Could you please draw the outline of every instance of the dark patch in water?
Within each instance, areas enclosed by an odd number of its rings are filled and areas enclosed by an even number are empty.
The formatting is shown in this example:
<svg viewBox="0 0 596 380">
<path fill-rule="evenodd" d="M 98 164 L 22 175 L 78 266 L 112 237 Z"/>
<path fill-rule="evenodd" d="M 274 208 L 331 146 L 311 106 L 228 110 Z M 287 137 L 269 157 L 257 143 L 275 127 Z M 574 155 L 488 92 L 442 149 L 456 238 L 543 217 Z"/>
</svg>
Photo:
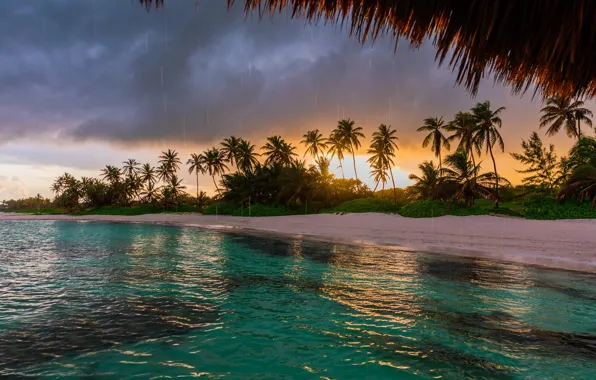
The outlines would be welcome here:
<svg viewBox="0 0 596 380">
<path fill-rule="evenodd" d="M 568 296 L 573 298 L 591 301 L 596 301 L 596 295 L 589 295 L 582 291 L 573 288 L 560 285 L 553 282 L 548 282 L 540 280 L 536 280 L 535 283 L 536 286 L 552 290 L 557 292 Z"/>
<path fill-rule="evenodd" d="M 30 325 L 17 330 L 10 330 L 0 333 L 0 375 L 8 375 L 19 368 L 24 368 L 49 361 L 56 356 L 75 355 L 103 350 L 119 344 L 182 335 L 192 330 L 217 322 L 219 318 L 219 312 L 215 306 L 205 303 L 186 302 L 170 298 L 139 298 L 128 300 L 118 300 L 110 299 L 98 304 L 89 305 L 89 312 L 81 315 L 60 317 Z"/>
</svg>

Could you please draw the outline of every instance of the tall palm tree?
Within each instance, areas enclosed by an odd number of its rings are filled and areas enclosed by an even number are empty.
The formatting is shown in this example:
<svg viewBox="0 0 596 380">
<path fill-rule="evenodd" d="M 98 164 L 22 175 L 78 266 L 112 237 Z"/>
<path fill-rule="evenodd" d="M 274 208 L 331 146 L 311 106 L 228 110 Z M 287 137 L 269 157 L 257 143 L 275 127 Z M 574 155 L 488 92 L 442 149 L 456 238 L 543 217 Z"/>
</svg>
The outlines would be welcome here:
<svg viewBox="0 0 596 380">
<path fill-rule="evenodd" d="M 450 147 L 449 139 L 441 131 L 447 127 L 444 123 L 442 117 L 424 118 L 423 125 L 416 130 L 419 132 L 429 132 L 427 136 L 424 139 L 422 145 L 425 149 L 430 143 L 431 147 L 431 150 L 439 160 L 439 171 L 442 171 L 442 147 L 449 151 Z"/>
<path fill-rule="evenodd" d="M 177 175 L 173 174 L 169 179 L 169 181 L 166 187 L 169 191 L 170 194 L 175 201 L 177 206 L 178 205 L 180 204 L 180 196 L 182 195 L 183 191 L 186 187 L 187 186 L 182 185 L 182 179 L 179 179 Z"/>
<path fill-rule="evenodd" d="M 228 168 L 225 163 L 227 160 L 224 152 L 220 149 L 213 147 L 203 153 L 204 161 L 204 166 L 211 177 L 218 193 L 220 193 L 220 189 L 219 189 L 215 180 L 215 176 L 224 174 Z"/>
<path fill-rule="evenodd" d="M 123 173 L 128 176 L 131 177 L 137 174 L 139 170 L 140 163 L 139 163 L 134 159 L 129 159 L 123 162 L 124 165 L 122 169 Z"/>
<path fill-rule="evenodd" d="M 227 161 L 229 161 L 231 165 L 237 165 L 237 158 L 239 151 L 239 147 L 242 139 L 235 136 L 230 136 L 229 138 L 225 138 L 221 144 L 222 148 L 221 148 Z"/>
<path fill-rule="evenodd" d="M 238 168 L 245 173 L 251 172 L 259 163 L 257 158 L 259 154 L 255 152 L 255 146 L 248 141 L 243 139 L 242 138 L 238 146 L 238 152 L 236 158 L 236 164 Z"/>
<path fill-rule="evenodd" d="M 323 153 L 327 148 L 327 139 L 320 133 L 318 129 L 309 131 L 303 135 L 304 141 L 303 139 L 300 143 L 305 145 L 307 149 L 303 155 L 310 154 L 316 161 L 321 153 Z"/>
<path fill-rule="evenodd" d="M 365 137 L 362 132 L 362 127 L 355 127 L 355 122 L 349 119 L 345 120 L 345 119 L 339 121 L 334 133 L 339 135 L 351 152 L 353 157 L 353 162 L 356 180 L 358 181 L 358 177 L 356 167 L 355 155 L 355 151 L 361 146 L 360 139 Z"/>
<path fill-rule="evenodd" d="M 155 187 L 155 183 L 153 182 L 147 182 L 145 189 L 141 192 L 140 196 L 141 195 L 143 200 L 148 203 L 152 203 L 156 201 L 158 197 L 160 189 L 160 187 Z"/>
<path fill-rule="evenodd" d="M 382 160 L 372 161 L 368 160 L 371 164 L 371 175 L 376 184 L 373 193 L 381 182 L 382 184 L 381 198 L 385 197 L 384 196 L 385 185 L 389 178 L 386 168 L 382 162 Z"/>
<path fill-rule="evenodd" d="M 156 173 L 155 169 L 151 164 L 147 163 L 144 163 L 139 171 L 139 175 L 142 182 L 147 186 L 156 182 Z"/>
<path fill-rule="evenodd" d="M 493 153 L 493 148 L 497 143 L 502 152 L 504 152 L 504 142 L 498 130 L 502 125 L 502 121 L 500 117 L 501 112 L 505 110 L 505 107 L 501 107 L 493 111 L 489 101 L 485 101 L 484 103 L 479 103 L 472 109 L 472 113 L 477 126 L 474 140 L 478 142 L 481 146 L 486 146 L 486 150 L 490 153 L 491 158 L 493 162 L 495 186 L 495 208 L 499 208 L 499 178 L 495 159 Z"/>
<path fill-rule="evenodd" d="M 206 171 L 204 165 L 204 157 L 200 154 L 196 154 L 191 154 L 191 158 L 187 160 L 187 165 L 189 165 L 188 172 L 190 174 L 195 173 L 196 177 L 196 197 L 198 201 L 199 195 L 199 173 L 203 175 Z"/>
<path fill-rule="evenodd" d="M 101 177 L 107 181 L 113 186 L 119 183 L 120 182 L 122 173 L 121 173 L 120 169 L 114 166 L 110 165 L 106 165 L 106 167 L 101 170 Z"/>
<path fill-rule="evenodd" d="M 440 179 L 441 175 L 439 171 L 439 168 L 434 165 L 433 161 L 425 161 L 417 166 L 421 172 L 421 177 L 414 174 L 409 174 L 409 179 L 417 182 L 412 187 L 418 194 L 419 198 L 425 200 L 433 199 L 435 196 L 437 188 L 440 183 Z"/>
<path fill-rule="evenodd" d="M 475 150 L 479 156 L 481 151 L 480 146 L 475 139 L 475 133 L 477 126 L 474 116 L 469 112 L 458 112 L 455 116 L 453 121 L 449 122 L 445 129 L 454 133 L 448 138 L 450 141 L 459 140 L 457 150 L 464 150 L 471 158 L 475 167 L 476 164 L 474 152 Z"/>
<path fill-rule="evenodd" d="M 373 154 L 373 158 L 376 155 L 382 158 L 382 165 L 381 167 L 388 171 L 391 178 L 393 187 L 394 203 L 397 203 L 397 193 L 392 168 L 394 165 L 393 159 L 395 156 L 395 151 L 399 149 L 397 143 L 398 137 L 395 135 L 397 131 L 388 126 L 381 124 L 376 132 L 373 133 L 372 137 L 371 150 L 369 150 L 369 154 Z"/>
<path fill-rule="evenodd" d="M 590 110 L 584 107 L 584 102 L 579 100 L 572 101 L 570 98 L 556 95 L 547 99 L 545 107 L 541 109 L 542 116 L 540 119 L 540 128 L 544 127 L 548 125 L 547 135 L 552 136 L 556 134 L 563 128 L 569 137 L 574 137 L 578 139 L 582 136 L 581 127 L 581 122 L 583 121 L 592 128 L 592 122 L 590 117 L 594 116 Z"/>
<path fill-rule="evenodd" d="M 332 132 L 330 136 L 327 140 L 329 148 L 328 153 L 330 153 L 332 159 L 337 156 L 342 174 L 342 178 L 346 179 L 345 178 L 342 162 L 344 158 L 344 153 L 348 150 L 344 141 L 340 135 L 336 133 Z"/>
<path fill-rule="evenodd" d="M 296 148 L 292 146 L 292 144 L 287 142 L 280 137 L 282 136 L 275 135 L 267 138 L 267 143 L 261 148 L 264 152 L 263 155 L 267 157 L 265 161 L 265 165 L 269 165 L 275 163 L 283 165 L 290 165 L 294 156 L 298 155 L 294 152 Z"/>
<path fill-rule="evenodd" d="M 168 151 L 162 153 L 159 157 L 159 161 L 158 161 L 161 165 L 162 172 L 164 176 L 163 177 L 164 180 L 169 180 L 171 176 L 175 174 L 179 170 L 182 163 L 176 151 L 171 149 L 166 150 Z"/>
</svg>

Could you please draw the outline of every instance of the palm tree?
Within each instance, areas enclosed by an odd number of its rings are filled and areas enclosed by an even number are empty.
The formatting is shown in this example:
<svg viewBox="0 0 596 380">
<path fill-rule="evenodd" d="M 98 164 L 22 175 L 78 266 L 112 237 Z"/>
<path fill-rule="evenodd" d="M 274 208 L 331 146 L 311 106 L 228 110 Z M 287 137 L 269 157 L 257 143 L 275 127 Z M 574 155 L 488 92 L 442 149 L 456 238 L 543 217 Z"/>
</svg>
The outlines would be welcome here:
<svg viewBox="0 0 596 380">
<path fill-rule="evenodd" d="M 293 157 L 298 155 L 294 151 L 296 148 L 292 146 L 292 144 L 287 142 L 280 137 L 282 136 L 275 135 L 267 138 L 267 143 L 260 149 L 264 150 L 263 155 L 267 157 L 264 165 L 269 165 L 274 163 L 278 163 L 282 165 L 287 165 L 291 164 Z"/>
<path fill-rule="evenodd" d="M 347 150 L 347 148 L 344 141 L 340 135 L 336 133 L 332 132 L 330 136 L 327 140 L 329 148 L 328 154 L 329 152 L 332 160 L 336 156 L 338 159 L 342 175 L 342 178 L 346 179 L 345 178 L 342 162 L 344 158 L 344 154 Z"/>
<path fill-rule="evenodd" d="M 435 198 L 437 187 L 439 186 L 441 174 L 438 167 L 435 167 L 433 161 L 425 161 L 417 166 L 421 172 L 421 177 L 414 174 L 409 174 L 409 179 L 417 182 L 412 187 L 419 196 L 420 199 L 427 200 Z"/>
<path fill-rule="evenodd" d="M 477 126 L 474 116 L 468 112 L 458 112 L 455 116 L 453 121 L 449 122 L 445 129 L 451 132 L 455 132 L 448 139 L 451 141 L 456 139 L 459 140 L 457 150 L 461 149 L 471 156 L 472 161 L 475 167 L 476 163 L 474 153 L 475 150 L 479 156 L 482 148 L 475 139 L 475 134 Z"/>
<path fill-rule="evenodd" d="M 169 183 L 168 183 L 167 187 L 172 198 L 176 201 L 176 205 L 179 205 L 180 201 L 180 197 L 186 187 L 186 186 L 182 185 L 182 179 L 179 179 L 177 175 L 173 174 L 169 179 Z"/>
<path fill-rule="evenodd" d="M 151 184 L 155 183 L 156 179 L 156 173 L 155 168 L 148 163 L 144 163 L 139 171 L 139 175 L 142 182 L 148 186 Z"/>
<path fill-rule="evenodd" d="M 450 149 L 449 139 L 445 137 L 442 130 L 448 127 L 444 124 L 442 116 L 438 118 L 434 117 L 424 119 L 423 125 L 416 130 L 419 132 L 430 132 L 424 139 L 422 145 L 425 149 L 430 143 L 431 147 L 431 150 L 439 160 L 439 171 L 442 171 L 442 156 L 441 151 L 442 147 L 448 150 Z"/>
<path fill-rule="evenodd" d="M 122 169 L 123 173 L 128 176 L 131 177 L 138 173 L 140 164 L 134 159 L 129 159 L 123 162 L 124 165 Z"/>
<path fill-rule="evenodd" d="M 158 161 L 161 165 L 162 179 L 167 180 L 179 170 L 182 163 L 176 151 L 171 149 L 166 150 L 168 151 L 162 153 L 159 157 L 159 161 Z"/>
<path fill-rule="evenodd" d="M 495 208 L 499 208 L 499 178 L 495 159 L 493 153 L 493 148 L 497 143 L 503 153 L 504 151 L 504 142 L 498 130 L 502 126 L 502 121 L 499 115 L 506 107 L 501 107 L 495 110 L 491 110 L 489 101 L 485 101 L 484 103 L 479 103 L 472 109 L 472 113 L 477 126 L 474 139 L 481 146 L 485 145 L 486 149 L 489 153 L 493 162 L 495 186 Z"/>
<path fill-rule="evenodd" d="M 110 165 L 106 165 L 106 167 L 105 168 L 101 170 L 102 175 L 102 178 L 109 182 L 112 186 L 119 183 L 121 178 L 121 173 L 120 169 L 114 166 Z"/>
<path fill-rule="evenodd" d="M 239 151 L 239 147 L 242 139 L 235 136 L 231 136 L 225 139 L 221 144 L 222 146 L 221 150 L 222 150 L 227 161 L 229 161 L 231 165 L 237 164 L 237 158 Z"/>
<path fill-rule="evenodd" d="M 473 204 L 473 200 L 479 196 L 489 199 L 493 198 L 497 199 L 498 194 L 491 191 L 490 186 L 495 180 L 495 173 L 490 173 L 478 174 L 480 170 L 480 165 L 473 165 L 464 150 L 460 150 L 446 157 L 445 163 L 448 167 L 443 169 L 441 187 L 447 187 L 449 192 L 453 188 L 453 200 L 464 199 L 466 206 L 469 207 Z M 501 178 L 502 181 L 509 182 L 502 178 Z"/>
<path fill-rule="evenodd" d="M 224 174 L 228 168 L 226 164 L 226 157 L 224 152 L 220 149 L 213 147 L 203 153 L 204 161 L 204 166 L 211 177 L 218 193 L 220 193 L 220 191 L 215 180 L 215 176 Z"/>
<path fill-rule="evenodd" d="M 160 187 L 155 187 L 155 183 L 151 181 L 149 181 L 141 194 L 143 200 L 148 203 L 152 203 L 156 201 L 158 197 L 160 191 Z"/>
<path fill-rule="evenodd" d="M 303 139 L 300 143 L 305 145 L 307 148 L 304 154 L 304 157 L 307 153 L 312 155 L 315 160 L 318 159 L 319 155 L 324 152 L 327 147 L 327 139 L 320 133 L 318 129 L 309 131 L 303 135 L 304 141 Z"/>
<path fill-rule="evenodd" d="M 546 99 L 546 106 L 540 110 L 543 114 L 540 120 L 540 128 L 544 127 L 548 125 L 547 135 L 552 136 L 556 134 L 563 128 L 569 137 L 574 137 L 578 139 L 582 136 L 580 121 L 583 121 L 592 128 L 592 122 L 589 117 L 593 116 L 592 112 L 588 109 L 584 107 L 584 102 L 579 100 L 572 101 L 570 98 L 557 95 Z"/>
<path fill-rule="evenodd" d="M 398 148 L 397 142 L 398 138 L 395 135 L 397 131 L 388 126 L 381 124 L 376 132 L 373 133 L 373 138 L 369 154 L 377 155 L 382 162 L 382 166 L 386 171 L 388 170 L 391 178 L 393 187 L 394 203 L 397 203 L 397 193 L 392 168 L 394 165 L 393 159 L 395 156 L 395 152 Z M 374 158 L 373 161 L 368 161 L 370 162 L 377 161 Z"/>
<path fill-rule="evenodd" d="M 242 138 L 238 146 L 238 152 L 236 158 L 236 164 L 238 168 L 245 173 L 251 172 L 259 163 L 257 158 L 259 154 L 254 152 L 255 146 L 248 141 L 243 139 Z"/>
<path fill-rule="evenodd" d="M 384 193 L 385 185 L 389 177 L 386 169 L 381 162 L 377 161 L 372 163 L 371 168 L 371 175 L 376 184 L 373 192 L 375 192 L 379 184 L 382 183 L 381 198 L 384 198 Z"/>
<path fill-rule="evenodd" d="M 362 132 L 362 127 L 355 127 L 355 122 L 350 120 L 351 119 L 345 120 L 339 120 L 337 128 L 334 131 L 334 133 L 339 135 L 344 142 L 345 146 L 349 148 L 352 154 L 356 180 L 358 181 L 358 177 L 356 169 L 355 152 L 361 145 L 360 139 L 365 137 Z"/>
<path fill-rule="evenodd" d="M 191 158 L 187 160 L 187 165 L 189 165 L 188 172 L 190 174 L 195 173 L 196 177 L 196 197 L 198 201 L 199 195 L 199 173 L 204 175 L 205 171 L 204 162 L 204 157 L 200 154 L 196 154 L 191 154 Z"/>
</svg>

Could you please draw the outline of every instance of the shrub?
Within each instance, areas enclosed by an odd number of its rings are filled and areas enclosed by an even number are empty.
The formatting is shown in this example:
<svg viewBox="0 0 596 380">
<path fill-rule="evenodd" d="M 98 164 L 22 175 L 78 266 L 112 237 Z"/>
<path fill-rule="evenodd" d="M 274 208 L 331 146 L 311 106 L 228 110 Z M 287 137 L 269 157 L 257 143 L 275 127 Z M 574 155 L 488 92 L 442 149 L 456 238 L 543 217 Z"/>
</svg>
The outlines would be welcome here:
<svg viewBox="0 0 596 380">
<path fill-rule="evenodd" d="M 323 210 L 324 213 L 363 213 L 367 212 L 390 213 L 397 213 L 401 208 L 388 200 L 376 198 L 362 198 L 345 202 L 333 208 L 329 209 Z"/>
<path fill-rule="evenodd" d="M 420 200 L 411 203 L 401 208 L 400 213 L 403 217 L 420 218 L 434 217 L 446 215 L 446 206 L 444 202 L 432 200 Z"/>
<path fill-rule="evenodd" d="M 575 200 L 569 200 L 560 203 L 551 198 L 534 198 L 524 203 L 522 213 L 528 219 L 541 219 L 545 220 L 566 219 L 585 219 L 596 218 L 596 210 L 590 210 L 589 202 L 585 202 L 581 204 Z"/>
<path fill-rule="evenodd" d="M 239 208 L 235 203 L 227 202 L 216 202 L 206 207 L 203 211 L 203 215 L 233 215 L 236 209 Z"/>
<path fill-rule="evenodd" d="M 413 218 L 422 218 L 437 217 L 447 215 L 461 216 L 480 215 L 487 215 L 487 209 L 480 204 L 468 208 L 461 204 L 457 203 L 448 203 L 436 200 L 418 200 L 403 207 L 400 212 L 400 215 Z"/>
</svg>

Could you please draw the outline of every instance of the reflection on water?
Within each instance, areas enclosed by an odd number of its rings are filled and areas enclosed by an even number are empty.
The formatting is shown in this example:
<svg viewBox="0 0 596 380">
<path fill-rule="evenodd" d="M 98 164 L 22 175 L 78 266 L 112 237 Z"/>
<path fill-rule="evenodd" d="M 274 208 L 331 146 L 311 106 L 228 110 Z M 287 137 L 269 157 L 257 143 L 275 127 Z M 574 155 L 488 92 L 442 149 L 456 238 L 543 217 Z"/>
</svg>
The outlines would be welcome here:
<svg viewBox="0 0 596 380">
<path fill-rule="evenodd" d="M 52 222 L 6 222 L 0 223 L 0 321 L 0 376 L 107 377 L 115 378 L 165 376 L 344 378 L 589 378 L 596 368 L 596 276 L 539 269 L 517 264 L 369 248 L 362 248 L 293 239 L 282 239 L 172 227 L 116 224 Z"/>
</svg>

